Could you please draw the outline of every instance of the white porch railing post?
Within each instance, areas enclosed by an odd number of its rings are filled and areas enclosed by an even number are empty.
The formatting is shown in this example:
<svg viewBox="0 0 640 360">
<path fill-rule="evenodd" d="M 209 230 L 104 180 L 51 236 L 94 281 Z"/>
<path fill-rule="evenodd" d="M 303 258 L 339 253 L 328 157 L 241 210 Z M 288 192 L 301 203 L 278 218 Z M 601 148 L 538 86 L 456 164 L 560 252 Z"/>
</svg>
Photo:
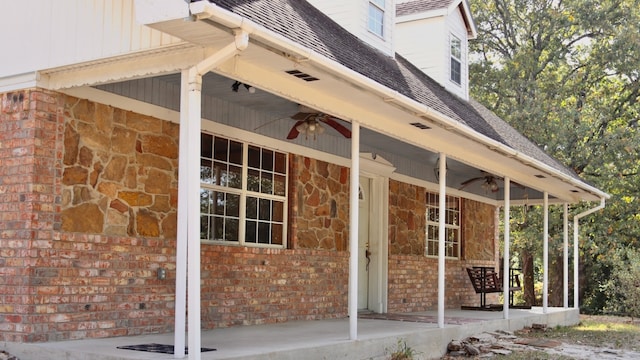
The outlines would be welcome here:
<svg viewBox="0 0 640 360">
<path fill-rule="evenodd" d="M 503 273 L 503 311 L 504 319 L 509 319 L 510 279 L 510 178 L 506 177 L 504 179 L 504 246 Z"/>
<path fill-rule="evenodd" d="M 357 340 L 358 294 L 358 253 L 359 231 L 359 195 L 360 151 L 359 147 L 360 139 L 360 127 L 358 122 L 352 121 L 351 152 L 350 194 L 350 227 L 349 248 L 350 252 L 349 263 L 349 289 L 348 300 L 349 328 L 350 340 Z"/>
<path fill-rule="evenodd" d="M 543 229 L 543 292 L 542 296 L 543 306 L 543 313 L 547 314 L 548 310 L 548 274 L 549 270 L 548 263 L 548 248 L 549 226 L 549 213 L 548 194 L 545 190 L 544 194 L 543 205 L 544 210 Z"/>
<path fill-rule="evenodd" d="M 440 160 L 439 167 L 439 223 L 438 256 L 438 328 L 444 328 L 445 292 L 445 228 L 446 206 L 446 156 L 443 152 L 438 155 Z"/>
</svg>

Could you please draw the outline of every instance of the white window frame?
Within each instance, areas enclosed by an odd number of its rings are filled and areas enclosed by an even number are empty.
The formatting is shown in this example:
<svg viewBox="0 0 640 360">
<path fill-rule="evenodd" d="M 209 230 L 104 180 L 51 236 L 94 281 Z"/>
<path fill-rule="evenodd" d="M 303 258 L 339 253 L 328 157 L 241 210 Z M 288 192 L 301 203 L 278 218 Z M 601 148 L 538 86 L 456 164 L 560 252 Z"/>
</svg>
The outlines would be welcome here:
<svg viewBox="0 0 640 360">
<path fill-rule="evenodd" d="M 287 220 L 288 198 L 287 200 L 288 186 L 289 158 L 288 153 L 263 146 L 246 142 L 226 136 L 222 136 L 207 132 L 202 132 L 205 134 L 213 137 L 214 141 L 216 137 L 222 139 L 239 143 L 242 145 L 242 164 L 237 164 L 242 166 L 242 184 L 240 188 L 235 188 L 223 185 L 214 184 L 203 182 L 201 177 L 200 187 L 200 191 L 212 191 L 239 196 L 238 236 L 238 240 L 220 240 L 208 238 L 200 238 L 202 243 L 256 247 L 283 248 L 287 248 Z M 261 154 L 263 150 L 284 155 L 284 175 L 284 188 L 283 195 L 269 194 L 258 191 L 252 191 L 248 190 L 249 157 L 249 147 L 254 147 L 260 149 Z M 259 203 L 260 200 L 274 201 L 282 203 L 282 221 L 273 220 L 273 213 L 268 220 L 256 221 L 269 224 L 270 228 L 275 224 L 282 227 L 281 239 L 282 244 L 272 244 L 273 237 L 269 238 L 270 243 L 250 242 L 246 241 L 247 227 L 247 198 L 257 198 Z M 251 168 L 254 170 L 259 170 L 266 173 L 275 173 L 275 169 L 270 172 L 255 168 Z M 210 216 L 210 213 L 201 213 L 201 219 L 206 216 Z M 224 215 L 220 216 L 225 219 L 236 217 Z M 208 229 L 209 235 L 212 229 Z M 271 186 L 275 186 L 273 181 Z"/>
<path fill-rule="evenodd" d="M 462 86 L 463 70 L 463 57 L 462 40 L 451 33 L 450 38 L 450 47 L 449 45 L 450 53 L 450 58 L 449 77 L 450 81 L 457 85 Z M 459 72 L 455 75 L 454 68 L 454 64 L 457 64 Z M 457 74 L 457 78 L 453 77 Z"/>
<path fill-rule="evenodd" d="M 385 12 L 385 0 L 370 0 L 368 4 L 367 25 L 368 31 L 372 33 L 381 38 L 384 38 Z M 376 18 L 372 16 L 374 14 L 380 14 L 380 21 Z"/>
<path fill-rule="evenodd" d="M 453 234 L 452 239 L 445 236 L 445 257 L 452 259 L 459 259 L 461 252 L 460 229 L 461 215 L 460 211 L 461 207 L 461 198 L 446 194 L 446 200 L 447 208 L 445 211 L 445 232 Z M 438 198 L 439 194 L 428 192 L 426 194 L 426 234 L 425 255 L 428 257 L 437 257 L 438 253 L 439 239 L 438 235 L 439 231 L 439 203 Z"/>
</svg>

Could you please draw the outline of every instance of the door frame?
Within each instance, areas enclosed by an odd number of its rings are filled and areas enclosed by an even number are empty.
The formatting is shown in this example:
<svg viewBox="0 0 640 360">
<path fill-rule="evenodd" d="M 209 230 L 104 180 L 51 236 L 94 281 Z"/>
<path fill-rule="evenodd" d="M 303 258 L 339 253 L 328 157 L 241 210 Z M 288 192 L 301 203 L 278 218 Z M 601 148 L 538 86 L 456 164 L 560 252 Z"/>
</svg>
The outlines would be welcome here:
<svg viewBox="0 0 640 360">
<path fill-rule="evenodd" d="M 389 177 L 396 169 L 391 163 L 375 153 L 360 153 L 360 176 L 370 179 L 369 237 L 376 240 L 371 243 L 375 243 L 376 248 L 371 250 L 379 254 L 369 266 L 369 295 L 368 306 L 369 310 L 378 313 L 386 313 L 388 302 L 388 222 L 389 196 Z"/>
</svg>

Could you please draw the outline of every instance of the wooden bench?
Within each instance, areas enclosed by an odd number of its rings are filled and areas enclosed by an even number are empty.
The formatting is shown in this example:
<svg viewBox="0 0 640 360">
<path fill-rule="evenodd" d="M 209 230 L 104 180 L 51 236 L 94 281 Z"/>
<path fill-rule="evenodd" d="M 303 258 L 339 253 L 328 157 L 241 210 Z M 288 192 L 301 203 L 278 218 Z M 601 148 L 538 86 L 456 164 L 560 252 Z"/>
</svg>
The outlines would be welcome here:
<svg viewBox="0 0 640 360">
<path fill-rule="evenodd" d="M 462 309 L 470 309 L 477 310 L 490 309 L 495 308 L 486 304 L 486 294 L 491 293 L 503 293 L 503 283 L 502 279 L 493 267 L 474 267 L 466 269 L 470 280 L 476 293 L 480 295 L 480 307 L 475 307 L 463 306 Z M 513 306 L 513 292 L 521 290 L 521 287 L 519 277 L 512 268 L 510 269 L 509 288 L 509 302 L 510 306 Z"/>
</svg>

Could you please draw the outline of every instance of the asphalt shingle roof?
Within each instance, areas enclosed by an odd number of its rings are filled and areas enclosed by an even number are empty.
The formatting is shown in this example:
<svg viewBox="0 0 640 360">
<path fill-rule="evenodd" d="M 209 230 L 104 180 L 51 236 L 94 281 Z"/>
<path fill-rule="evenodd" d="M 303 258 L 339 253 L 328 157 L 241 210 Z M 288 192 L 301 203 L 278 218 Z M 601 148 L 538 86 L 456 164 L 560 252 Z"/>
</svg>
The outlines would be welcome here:
<svg viewBox="0 0 640 360">
<path fill-rule="evenodd" d="M 439 9 L 448 8 L 454 0 L 415 0 L 411 1 L 397 4 L 396 9 L 396 15 L 399 16 L 409 15 Z"/>
<path fill-rule="evenodd" d="M 535 159 L 559 171 L 582 181 L 576 174 L 553 158 L 489 110 L 474 100 L 466 101 L 446 91 L 443 87 L 401 56 L 391 57 L 370 46 L 340 26 L 323 13 L 304 0 L 216 0 L 215 4 L 227 10 L 251 20 L 350 69 L 427 106 L 469 127 L 477 132 Z M 408 3 L 424 3 L 439 4 L 452 2 L 444 0 L 427 0 Z"/>
</svg>

